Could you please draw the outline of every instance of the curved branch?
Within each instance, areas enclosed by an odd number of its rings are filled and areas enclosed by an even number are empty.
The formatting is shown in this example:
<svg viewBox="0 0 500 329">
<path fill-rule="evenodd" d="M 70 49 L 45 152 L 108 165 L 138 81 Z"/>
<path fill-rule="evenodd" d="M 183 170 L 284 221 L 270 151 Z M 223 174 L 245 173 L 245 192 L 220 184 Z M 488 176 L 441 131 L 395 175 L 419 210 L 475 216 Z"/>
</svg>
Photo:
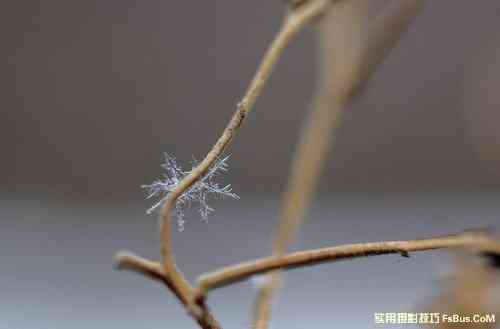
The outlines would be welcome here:
<svg viewBox="0 0 500 329">
<path fill-rule="evenodd" d="M 171 213 L 179 197 L 196 182 L 204 176 L 212 165 L 222 154 L 234 137 L 246 116 L 249 114 L 261 93 L 282 53 L 304 27 L 313 20 L 325 12 L 331 0 L 315 0 L 290 12 L 287 16 L 281 28 L 273 40 L 243 98 L 238 104 L 237 109 L 219 139 L 200 164 L 187 175 L 168 196 L 164 203 L 160 213 L 160 233 L 162 264 L 164 272 L 171 278 L 177 292 L 185 299 L 191 300 L 194 294 L 191 286 L 177 268 L 171 244 Z"/>
<path fill-rule="evenodd" d="M 156 280 L 163 281 L 168 288 L 173 292 L 195 318 L 202 328 L 217 329 L 221 327 L 211 315 L 202 301 L 196 302 L 194 290 L 183 274 L 177 267 L 172 248 L 171 235 L 171 213 L 179 197 L 184 193 L 195 183 L 206 175 L 213 163 L 221 156 L 236 134 L 245 118 L 252 109 L 272 73 L 275 66 L 284 50 L 295 38 L 300 31 L 310 22 L 325 12 L 332 0 L 312 0 L 308 3 L 292 9 L 288 14 L 281 28 L 275 37 L 263 58 L 261 63 L 242 100 L 238 104 L 236 111 L 220 137 L 201 163 L 180 181 L 176 188 L 170 192 L 165 201 L 160 212 L 160 221 L 161 265 L 127 253 L 117 255 L 118 268 L 131 270 Z"/>
<path fill-rule="evenodd" d="M 442 237 L 407 241 L 386 241 L 366 243 L 351 244 L 317 249 L 292 253 L 279 257 L 269 257 L 228 267 L 202 276 L 198 280 L 198 290 L 199 298 L 212 290 L 244 280 L 252 276 L 278 270 L 285 270 L 314 265 L 326 262 L 331 262 L 354 258 L 388 254 L 399 254 L 408 258 L 410 252 L 431 250 L 444 248 L 467 247 L 479 252 L 500 255 L 500 242 L 486 237 L 466 233 L 468 234 L 451 235 Z"/>
<path fill-rule="evenodd" d="M 294 240 L 313 197 L 327 155 L 331 149 L 331 137 L 337 126 L 344 108 L 357 96 L 372 74 L 389 52 L 397 43 L 417 13 L 422 0 L 395 0 L 378 15 L 373 23 L 369 23 L 367 1 L 351 0 L 353 1 L 340 1 L 333 6 L 321 23 L 318 43 L 320 59 L 319 82 L 312 104 L 312 110 L 309 115 L 308 124 L 302 131 L 300 141 L 296 149 L 280 212 L 280 220 L 273 246 L 273 257 L 279 257 L 285 254 L 289 246 Z M 254 306 L 254 319 L 253 328 L 258 329 L 269 329 L 273 296 L 279 288 L 282 281 L 278 272 L 271 274 L 265 284 L 261 286 Z M 293 1 L 295 5 L 303 4 L 304 0 Z"/>
<path fill-rule="evenodd" d="M 314 94 L 295 149 L 286 186 L 280 206 L 279 223 L 274 237 L 272 253 L 272 257 L 280 257 L 286 254 L 290 244 L 294 241 L 314 196 L 326 159 L 332 148 L 334 133 L 341 121 L 343 111 L 352 98 L 352 90 L 357 86 L 359 53 L 353 44 L 359 37 L 364 26 L 364 13 L 367 5 L 365 1 L 352 0 L 335 3 L 321 21 L 319 25 L 318 77 Z M 253 329 L 268 329 L 271 319 L 272 307 L 275 293 L 281 288 L 282 280 L 281 275 L 277 272 L 270 274 L 263 285 L 259 289 L 253 308 Z"/>
<path fill-rule="evenodd" d="M 284 23 L 264 56 L 260 65 L 242 100 L 238 104 L 237 109 L 217 142 L 199 165 L 191 171 L 191 173 L 185 177 L 169 195 L 163 205 L 160 216 L 161 220 L 161 243 L 162 259 L 166 271 L 170 270 L 166 268 L 175 263 L 172 251 L 170 226 L 172 210 L 178 198 L 197 181 L 205 175 L 211 166 L 221 155 L 227 147 L 237 132 L 246 116 L 249 114 L 261 93 L 282 53 L 287 46 L 293 41 L 299 32 L 310 22 L 325 12 L 331 0 L 314 0 L 309 4 L 302 6 L 296 10 L 292 11 L 286 18 Z"/>
</svg>

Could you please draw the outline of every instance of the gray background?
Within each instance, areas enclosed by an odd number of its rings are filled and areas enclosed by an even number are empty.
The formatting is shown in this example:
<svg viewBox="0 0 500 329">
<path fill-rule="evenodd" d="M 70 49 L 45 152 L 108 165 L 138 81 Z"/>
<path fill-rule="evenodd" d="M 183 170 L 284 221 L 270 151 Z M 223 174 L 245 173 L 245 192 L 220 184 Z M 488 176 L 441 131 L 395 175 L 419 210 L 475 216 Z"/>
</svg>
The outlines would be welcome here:
<svg viewBox="0 0 500 329">
<path fill-rule="evenodd" d="M 160 287 L 134 275 L 112 272 L 110 261 L 115 250 L 127 248 L 157 259 L 156 219 L 143 213 L 148 205 L 139 186 L 159 176 L 162 152 L 169 152 L 184 160 L 203 157 L 224 128 L 282 17 L 282 1 L 211 1 L 205 2 L 129 1 L 50 1 L 3 1 L 0 5 L 1 63 L 0 180 L 0 328 L 159 328 L 195 328 L 174 300 Z M 329 160 L 321 188 L 321 195 L 295 248 L 317 247 L 337 243 L 384 239 L 399 239 L 458 231 L 469 226 L 497 225 L 500 177 L 499 132 L 500 32 L 498 25 L 500 2 L 493 0 L 476 1 L 430 1 L 412 27 L 369 84 L 364 94 L 347 112 L 336 142 L 335 156 Z M 204 271 L 267 254 L 290 158 L 302 117 L 312 91 L 315 72 L 313 34 L 310 28 L 285 53 L 269 85 L 232 146 L 231 170 L 223 181 L 230 182 L 243 200 L 221 203 L 207 225 L 190 216 L 186 232 L 175 234 L 175 245 L 181 265 L 191 279 Z M 275 328 L 304 328 L 305 324 L 314 324 L 316 328 L 330 328 L 336 324 L 356 328 L 372 328 L 374 311 L 408 310 L 436 291 L 441 253 L 434 253 L 405 260 L 391 257 L 290 272 L 276 317 Z M 246 328 L 254 289 L 248 283 L 214 293 L 211 304 L 227 328 Z"/>
<path fill-rule="evenodd" d="M 151 259 L 159 258 L 156 219 L 145 215 L 139 203 L 112 207 L 70 206 L 39 199 L 17 199 L 3 198 L 2 225 L 0 232 L 0 325 L 0 329 L 107 328 L 154 328 L 193 329 L 197 327 L 170 293 L 162 286 L 136 275 L 112 270 L 111 259 L 114 252 L 126 248 Z M 444 275 L 450 271 L 452 263 L 448 253 L 441 251 L 414 254 L 409 258 L 391 255 L 318 266 L 288 272 L 275 314 L 272 328 L 304 329 L 359 328 L 374 328 L 374 312 L 429 312 L 431 300 L 441 292 Z M 318 201 L 302 230 L 299 240 L 293 249 L 316 248 L 336 244 L 393 239 L 409 239 L 458 232 L 464 228 L 498 225 L 499 194 L 446 193 L 427 195 L 378 194 L 374 195 L 331 195 Z M 217 211 L 206 224 L 191 216 L 183 233 L 174 233 L 174 245 L 177 261 L 189 279 L 194 280 L 199 274 L 242 261 L 266 256 L 270 249 L 270 230 L 275 224 L 278 200 L 270 197 L 254 198 L 246 196 L 245 202 L 217 204 Z M 207 301 L 226 329 L 250 329 L 249 312 L 256 291 L 255 284 L 249 281 L 213 292 Z M 390 328 L 417 328 L 413 325 L 395 325 Z"/>
<path fill-rule="evenodd" d="M 74 1 L 3 1 L 1 10 L 3 66 L 1 79 L 2 97 L 0 188 L 8 192 L 41 192 L 56 196 L 102 200 L 113 198 L 123 200 L 139 199 L 142 193 L 137 187 L 157 176 L 162 152 L 169 152 L 185 160 L 203 157 L 219 135 L 233 112 L 273 34 L 279 25 L 284 7 L 280 1 L 212 1 L 204 3 L 152 1 Z M 496 125 L 500 68 L 498 52 L 500 3 L 490 0 L 479 4 L 469 1 L 431 1 L 372 81 L 364 95 L 347 114 L 338 139 L 335 158 L 327 168 L 325 189 L 338 191 L 391 190 L 487 188 L 499 186 L 500 178 L 498 170 L 498 151 L 489 149 L 482 164 L 478 159 L 475 147 L 479 139 L 485 143 L 498 142 Z M 309 29 L 285 54 L 267 88 L 230 151 L 233 155 L 231 181 L 239 191 L 276 192 L 281 190 L 299 127 L 312 90 L 315 71 L 312 34 Z"/>
</svg>

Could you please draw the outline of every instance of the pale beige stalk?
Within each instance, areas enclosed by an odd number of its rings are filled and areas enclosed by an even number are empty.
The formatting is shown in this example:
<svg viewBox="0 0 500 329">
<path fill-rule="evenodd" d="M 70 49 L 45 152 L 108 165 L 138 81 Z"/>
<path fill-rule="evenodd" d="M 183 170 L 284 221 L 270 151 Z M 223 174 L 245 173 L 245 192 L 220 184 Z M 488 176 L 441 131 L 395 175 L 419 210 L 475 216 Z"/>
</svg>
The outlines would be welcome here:
<svg viewBox="0 0 500 329">
<path fill-rule="evenodd" d="M 363 21 L 360 14 L 364 9 L 364 5 L 360 0 L 337 3 L 332 6 L 331 10 L 321 22 L 319 29 L 319 81 L 312 101 L 310 114 L 302 131 L 293 160 L 286 189 L 284 193 L 280 214 L 280 222 L 273 245 L 273 257 L 278 258 L 284 255 L 293 241 L 313 197 L 328 153 L 332 144 L 332 132 L 339 121 L 339 115 L 349 100 L 351 92 L 352 80 L 356 75 L 352 70 L 357 70 L 356 50 L 352 43 L 358 35 Z M 254 318 L 253 329 L 265 329 L 269 326 L 272 310 L 272 303 L 275 292 L 281 287 L 281 277 L 279 273 L 272 273 L 260 288 L 254 307 Z"/>
<path fill-rule="evenodd" d="M 415 240 L 401 241 L 386 241 L 366 243 L 351 244 L 290 253 L 279 258 L 270 257 L 230 266 L 201 276 L 198 280 L 198 294 L 203 295 L 212 290 L 226 286 L 246 279 L 252 276 L 266 273 L 277 269 L 286 270 L 329 262 L 386 254 L 400 254 L 408 258 L 411 252 L 432 250 L 446 248 L 468 248 L 477 253 L 488 253 L 500 255 L 500 242 L 485 236 L 474 234 L 465 233 L 463 234 Z"/>
<path fill-rule="evenodd" d="M 283 197 L 279 228 L 276 234 L 272 256 L 279 258 L 284 255 L 295 237 L 313 196 L 327 155 L 331 145 L 332 132 L 338 123 L 340 114 L 369 78 L 374 70 L 392 49 L 417 13 L 421 0 L 396 0 L 384 10 L 372 23 L 368 23 L 367 0 L 349 0 L 334 4 L 321 23 L 318 42 L 320 59 L 319 60 L 320 81 L 312 105 L 312 110 L 307 124 L 304 128 L 294 157 L 288 183 Z M 254 329 L 267 329 L 270 322 L 273 296 L 281 284 L 280 273 L 273 273 L 260 289 L 254 307 Z"/>
<path fill-rule="evenodd" d="M 262 62 L 232 118 L 219 139 L 201 163 L 187 176 L 179 184 L 168 196 L 160 212 L 161 263 L 155 263 L 129 253 L 119 253 L 116 258 L 118 268 L 134 271 L 152 279 L 163 282 L 174 294 L 203 329 L 221 329 L 220 325 L 208 310 L 203 298 L 197 298 L 198 294 L 178 268 L 174 256 L 171 243 L 171 212 L 178 198 L 207 173 L 212 164 L 219 158 L 231 142 L 242 123 L 253 107 L 272 72 L 283 51 L 303 28 L 327 11 L 334 0 L 298 0 L 291 6 L 283 24 L 265 55 Z M 331 130 L 336 121 L 336 114 L 349 100 L 356 85 L 353 81 L 359 81 L 360 65 L 351 65 L 360 61 L 360 51 L 349 56 L 335 57 L 332 61 L 348 59 L 349 65 L 341 64 L 335 79 L 325 78 L 316 101 L 322 105 L 316 108 L 331 108 L 330 113 L 323 110 L 316 111 L 309 122 L 309 131 L 316 131 L 310 134 L 305 134 L 300 148 L 301 152 L 296 158 L 292 171 L 291 190 L 295 191 L 302 190 L 307 192 L 300 196 L 293 191 L 285 198 L 288 205 L 286 218 L 293 218 L 291 227 L 282 226 L 275 248 L 280 254 L 284 254 L 297 229 L 316 184 L 317 176 L 313 175 L 300 177 L 303 172 L 319 172 L 329 143 L 324 132 Z M 272 291 L 264 300 L 271 301 Z M 310 150 L 313 143 L 317 146 L 317 150 Z M 363 68 L 370 68 L 370 61 Z M 334 94 L 324 91 L 335 90 Z"/>
<path fill-rule="evenodd" d="M 177 266 L 172 248 L 171 235 L 171 212 L 179 197 L 195 183 L 204 176 L 215 161 L 221 156 L 236 134 L 245 118 L 250 112 L 259 97 L 283 51 L 295 38 L 299 32 L 313 20 L 319 17 L 326 11 L 332 0 L 311 0 L 304 4 L 293 8 L 287 15 L 283 24 L 263 58 L 262 62 L 255 75 L 237 109 L 221 136 L 202 162 L 185 177 L 168 196 L 163 204 L 160 215 L 161 266 L 128 253 L 123 253 L 117 256 L 118 267 L 135 271 L 151 278 L 163 281 L 167 287 L 171 290 L 186 307 L 202 328 L 207 329 L 219 329 L 220 325 L 210 313 L 202 301 L 195 301 L 194 289 Z"/>
<path fill-rule="evenodd" d="M 201 163 L 186 176 L 169 195 L 164 204 L 161 211 L 161 247 L 163 263 L 166 271 L 171 270 L 172 264 L 175 264 L 171 244 L 171 230 L 170 226 L 172 209 L 175 204 L 177 199 L 198 180 L 205 175 L 211 166 L 224 151 L 231 141 L 245 118 L 249 114 L 268 80 L 275 66 L 283 51 L 303 28 L 312 20 L 316 18 L 325 11 L 330 1 L 326 0 L 316 0 L 293 11 L 288 14 L 283 25 L 265 55 L 259 68 L 246 93 L 242 100 L 238 105 L 235 113 L 219 139 Z"/>
</svg>

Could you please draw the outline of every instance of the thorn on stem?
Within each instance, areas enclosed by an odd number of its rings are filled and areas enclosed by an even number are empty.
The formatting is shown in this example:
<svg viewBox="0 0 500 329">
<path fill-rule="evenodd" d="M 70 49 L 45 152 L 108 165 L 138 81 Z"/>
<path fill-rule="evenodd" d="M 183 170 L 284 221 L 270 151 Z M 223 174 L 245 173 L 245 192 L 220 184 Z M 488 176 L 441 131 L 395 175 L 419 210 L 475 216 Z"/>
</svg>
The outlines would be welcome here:
<svg viewBox="0 0 500 329">
<path fill-rule="evenodd" d="M 410 256 L 408 252 L 409 251 L 403 250 L 399 250 L 399 254 L 403 257 L 409 258 Z"/>
</svg>

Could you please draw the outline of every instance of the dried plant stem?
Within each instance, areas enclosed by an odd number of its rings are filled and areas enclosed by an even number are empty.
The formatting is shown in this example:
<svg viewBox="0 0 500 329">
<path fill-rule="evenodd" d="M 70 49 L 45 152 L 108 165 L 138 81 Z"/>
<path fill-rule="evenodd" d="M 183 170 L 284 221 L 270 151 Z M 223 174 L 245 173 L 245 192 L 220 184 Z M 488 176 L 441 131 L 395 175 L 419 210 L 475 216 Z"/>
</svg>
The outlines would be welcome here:
<svg viewBox="0 0 500 329">
<path fill-rule="evenodd" d="M 293 159 L 288 181 L 281 204 L 280 221 L 273 244 L 273 258 L 277 259 L 284 255 L 295 238 L 314 195 L 328 154 L 333 143 L 332 138 L 333 133 L 340 120 L 340 115 L 351 97 L 351 88 L 355 73 L 357 63 L 349 52 L 344 49 L 351 49 L 344 43 L 353 41 L 347 39 L 349 35 L 339 34 L 335 40 L 335 46 L 331 45 L 333 37 L 328 29 L 329 25 L 324 21 L 331 21 L 330 14 L 321 21 L 318 44 L 319 48 L 319 81 L 311 104 L 309 116 L 305 121 Z M 274 296 L 281 286 L 281 276 L 279 272 L 273 272 L 260 288 L 254 305 L 253 328 L 258 329 L 265 329 L 269 327 Z M 352 30 L 359 27 L 357 11 L 362 8 L 361 2 L 351 2 L 336 3 L 332 9 L 335 13 L 334 21 L 336 25 L 339 17 L 342 21 L 340 24 L 343 30 Z"/>
<path fill-rule="evenodd" d="M 294 157 L 287 187 L 283 199 L 279 225 L 273 248 L 273 255 L 275 259 L 285 254 L 289 246 L 293 242 L 313 196 L 327 155 L 331 144 L 331 138 L 342 111 L 355 96 L 390 50 L 394 47 L 417 13 L 422 0 L 393 1 L 376 19 L 372 24 L 367 24 L 367 2 L 362 0 L 350 0 L 336 3 L 320 24 L 319 39 L 319 82 L 308 124 L 304 129 Z M 260 289 L 254 307 L 254 329 L 265 329 L 269 327 L 273 296 L 281 284 L 279 272 L 274 272 Z"/>
<path fill-rule="evenodd" d="M 118 269 L 123 270 L 127 270 L 141 274 L 151 279 L 158 281 L 164 282 L 167 287 L 172 291 L 183 304 L 187 304 L 189 301 L 185 297 L 174 285 L 170 277 L 166 275 L 163 269 L 159 263 L 148 260 L 136 255 L 126 252 L 120 252 L 115 256 L 115 260 Z"/>
<path fill-rule="evenodd" d="M 279 258 L 271 257 L 232 266 L 201 276 L 198 280 L 198 294 L 203 295 L 212 290 L 244 280 L 252 276 L 276 270 L 288 270 L 323 263 L 363 257 L 387 254 L 400 254 L 408 258 L 410 252 L 431 250 L 445 248 L 466 247 L 478 252 L 500 255 L 500 243 L 487 237 L 473 234 L 459 234 L 433 238 L 403 241 L 388 241 L 365 243 L 351 244 L 298 252 L 288 254 Z"/>
<path fill-rule="evenodd" d="M 331 133 L 340 121 L 340 115 L 343 108 L 344 101 L 335 97 L 331 97 L 333 93 L 323 93 L 321 91 L 315 99 L 310 116 L 305 126 L 292 162 L 292 167 L 290 172 L 288 185 L 283 198 L 282 218 L 287 218 L 287 220 L 280 222 L 276 238 L 274 242 L 274 253 L 279 254 L 286 253 L 289 244 L 295 236 L 313 196 L 327 155 L 333 142 L 331 137 Z"/>
<path fill-rule="evenodd" d="M 329 0 L 315 0 L 308 4 L 300 7 L 288 14 L 282 27 L 271 44 L 263 59 L 261 64 L 245 95 L 239 104 L 235 113 L 219 139 L 201 163 L 186 176 L 169 195 L 164 204 L 160 214 L 161 220 L 161 240 L 162 262 L 166 271 L 171 270 L 174 262 L 171 244 L 171 231 L 170 227 L 171 219 L 171 213 L 178 197 L 183 193 L 198 180 L 205 175 L 210 166 L 219 158 L 231 141 L 247 115 L 252 109 L 283 51 L 295 37 L 309 22 L 323 13 L 331 1 Z"/>
<path fill-rule="evenodd" d="M 316 99 L 318 105 L 314 107 L 299 143 L 294 157 L 288 185 L 282 202 L 281 219 L 273 247 L 273 256 L 276 258 L 286 253 L 290 243 L 294 240 L 315 191 L 322 168 L 331 145 L 331 133 L 339 120 L 339 116 L 341 112 L 343 101 L 329 97 L 333 93 L 320 93 Z M 267 328 L 271 314 L 271 301 L 275 291 L 279 289 L 281 282 L 279 273 L 273 273 L 261 288 L 254 306 L 254 313 L 255 319 L 254 328 Z"/>
<path fill-rule="evenodd" d="M 160 214 L 161 265 L 149 261 L 133 255 L 125 253 L 117 256 L 118 267 L 136 272 L 157 280 L 161 280 L 178 298 L 187 308 L 202 328 L 213 329 L 221 328 L 219 324 L 210 314 L 202 302 L 196 303 L 194 290 L 177 266 L 172 248 L 171 235 L 171 215 L 178 198 L 206 174 L 215 161 L 219 158 L 230 143 L 244 120 L 251 110 L 259 97 L 283 51 L 295 38 L 299 32 L 313 20 L 325 12 L 332 0 L 312 0 L 289 11 L 281 28 L 272 42 L 261 63 L 243 98 L 237 107 L 236 111 L 217 142 L 203 160 L 186 176 L 180 182 L 168 195 L 163 204 Z M 194 306 L 199 307 L 195 311 Z"/>
<path fill-rule="evenodd" d="M 222 329 L 222 327 L 210 312 L 209 312 L 204 303 L 202 303 L 195 305 L 192 302 L 192 296 L 193 292 L 191 288 L 189 289 L 190 293 L 188 297 L 178 285 L 179 278 L 174 278 L 165 272 L 160 264 L 126 252 L 121 252 L 116 255 L 115 260 L 118 269 L 123 270 L 127 270 L 141 274 L 156 281 L 162 282 L 165 286 L 171 290 L 195 319 L 202 329 Z"/>
</svg>

